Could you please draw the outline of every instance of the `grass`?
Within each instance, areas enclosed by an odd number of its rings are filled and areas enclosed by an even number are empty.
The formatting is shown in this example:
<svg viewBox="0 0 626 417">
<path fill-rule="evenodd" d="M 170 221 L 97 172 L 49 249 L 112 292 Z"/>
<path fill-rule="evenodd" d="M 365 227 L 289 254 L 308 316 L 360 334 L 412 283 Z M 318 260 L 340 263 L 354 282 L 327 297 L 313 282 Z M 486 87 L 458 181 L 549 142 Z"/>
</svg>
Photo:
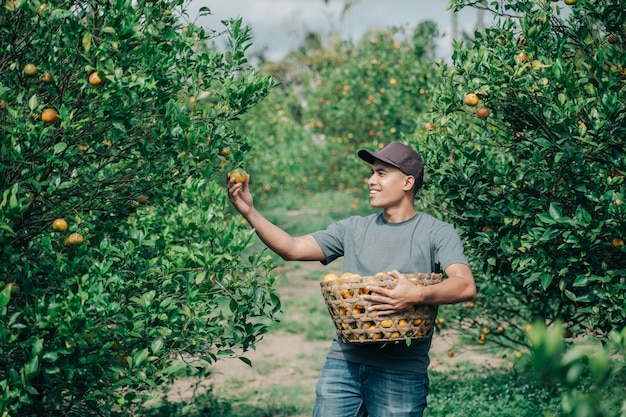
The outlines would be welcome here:
<svg viewBox="0 0 626 417">
<path fill-rule="evenodd" d="M 558 412 L 560 408 L 560 398 L 559 394 L 541 386 L 531 375 L 508 368 L 498 368 L 490 370 L 477 369 L 468 363 L 463 369 L 447 372 L 430 372 L 431 383 L 425 417 L 463 417 L 467 416 L 478 417 L 535 417 L 545 415 L 546 411 Z"/>
</svg>

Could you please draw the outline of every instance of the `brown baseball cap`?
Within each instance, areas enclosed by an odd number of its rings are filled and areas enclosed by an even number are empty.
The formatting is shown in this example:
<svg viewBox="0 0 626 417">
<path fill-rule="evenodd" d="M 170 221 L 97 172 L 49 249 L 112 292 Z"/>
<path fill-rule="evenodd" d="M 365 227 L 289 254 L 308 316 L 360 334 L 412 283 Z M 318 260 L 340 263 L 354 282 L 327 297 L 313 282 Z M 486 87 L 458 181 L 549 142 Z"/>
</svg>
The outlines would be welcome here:
<svg viewBox="0 0 626 417">
<path fill-rule="evenodd" d="M 404 144 L 397 142 L 391 142 L 379 152 L 374 152 L 363 149 L 358 151 L 358 156 L 365 161 L 371 164 L 378 160 L 393 166 L 397 168 L 405 174 L 413 176 L 415 180 L 417 190 L 423 185 L 424 167 L 423 158 L 412 148 Z"/>
</svg>

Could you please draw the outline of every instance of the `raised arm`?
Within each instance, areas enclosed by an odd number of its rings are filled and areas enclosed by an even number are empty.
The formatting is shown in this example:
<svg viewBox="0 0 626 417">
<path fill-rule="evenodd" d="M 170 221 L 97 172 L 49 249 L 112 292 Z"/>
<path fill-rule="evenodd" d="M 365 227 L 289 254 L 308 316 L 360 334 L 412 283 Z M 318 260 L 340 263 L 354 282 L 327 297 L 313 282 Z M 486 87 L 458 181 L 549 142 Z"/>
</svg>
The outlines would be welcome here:
<svg viewBox="0 0 626 417">
<path fill-rule="evenodd" d="M 321 261 L 325 259 L 325 255 L 315 240 L 311 235 L 306 235 L 298 237 L 293 237 L 282 229 L 269 221 L 254 207 L 252 195 L 249 188 L 249 184 L 250 176 L 242 183 L 236 183 L 233 178 L 228 178 L 227 186 L 228 188 L 228 196 L 232 204 L 254 229 L 256 233 L 265 244 L 269 248 L 285 260 L 304 260 Z"/>
</svg>

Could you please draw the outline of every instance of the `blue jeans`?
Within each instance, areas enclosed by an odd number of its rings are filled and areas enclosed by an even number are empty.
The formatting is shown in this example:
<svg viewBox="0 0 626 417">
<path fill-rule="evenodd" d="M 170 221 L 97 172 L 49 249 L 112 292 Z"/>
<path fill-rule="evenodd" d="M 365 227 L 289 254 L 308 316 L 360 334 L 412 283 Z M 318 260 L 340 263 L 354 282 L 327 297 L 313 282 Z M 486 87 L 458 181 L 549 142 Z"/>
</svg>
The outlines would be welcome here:
<svg viewBox="0 0 626 417">
<path fill-rule="evenodd" d="M 381 368 L 328 358 L 324 366 L 319 380 L 316 387 L 316 400 L 312 417 L 422 417 L 426 404 L 429 382 L 428 375 Z"/>
</svg>

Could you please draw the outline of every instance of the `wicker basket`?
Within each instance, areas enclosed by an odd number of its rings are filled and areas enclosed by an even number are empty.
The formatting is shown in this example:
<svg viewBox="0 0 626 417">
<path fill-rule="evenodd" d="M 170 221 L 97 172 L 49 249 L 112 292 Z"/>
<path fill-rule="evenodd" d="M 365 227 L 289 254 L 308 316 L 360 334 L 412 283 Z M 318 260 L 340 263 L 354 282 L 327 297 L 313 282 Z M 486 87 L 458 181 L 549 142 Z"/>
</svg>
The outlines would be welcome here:
<svg viewBox="0 0 626 417">
<path fill-rule="evenodd" d="M 368 312 L 367 308 L 374 303 L 364 299 L 364 295 L 368 293 L 367 286 L 383 286 L 389 288 L 395 287 L 398 279 L 386 274 L 378 274 L 374 276 L 354 276 L 320 283 L 323 296 L 339 337 L 343 342 L 358 343 L 375 343 L 413 339 L 423 339 L 431 337 L 437 312 L 437 306 L 424 305 L 416 306 L 410 310 L 395 314 L 380 316 L 375 312 Z M 442 274 L 430 273 L 404 274 L 414 284 L 420 286 L 432 285 L 441 282 Z"/>
</svg>

